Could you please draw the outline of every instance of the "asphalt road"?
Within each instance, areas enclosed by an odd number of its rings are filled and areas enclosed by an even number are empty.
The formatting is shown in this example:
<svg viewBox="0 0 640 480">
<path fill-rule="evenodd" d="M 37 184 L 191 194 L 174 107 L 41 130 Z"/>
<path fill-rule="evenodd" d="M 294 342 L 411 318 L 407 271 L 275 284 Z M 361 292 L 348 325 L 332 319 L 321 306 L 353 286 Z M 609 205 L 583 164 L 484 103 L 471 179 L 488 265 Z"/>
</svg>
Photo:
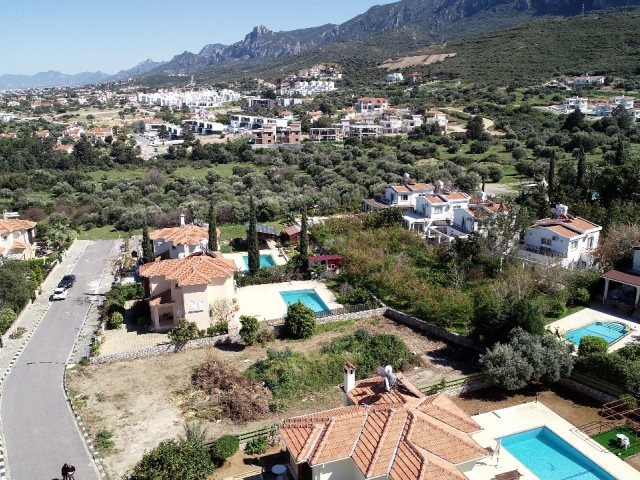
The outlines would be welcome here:
<svg viewBox="0 0 640 480">
<path fill-rule="evenodd" d="M 69 290 L 68 296 L 64 301 L 53 302 L 4 384 L 0 409 L 6 445 L 6 461 L 11 480 L 50 480 L 59 478 L 62 465 L 66 462 L 76 466 L 76 480 L 98 479 L 99 475 L 78 429 L 64 395 L 62 380 L 65 365 L 92 299 L 98 293 L 99 281 L 113 245 L 112 241 L 100 241 L 88 245 L 71 272 L 77 276 L 76 284 Z"/>
</svg>

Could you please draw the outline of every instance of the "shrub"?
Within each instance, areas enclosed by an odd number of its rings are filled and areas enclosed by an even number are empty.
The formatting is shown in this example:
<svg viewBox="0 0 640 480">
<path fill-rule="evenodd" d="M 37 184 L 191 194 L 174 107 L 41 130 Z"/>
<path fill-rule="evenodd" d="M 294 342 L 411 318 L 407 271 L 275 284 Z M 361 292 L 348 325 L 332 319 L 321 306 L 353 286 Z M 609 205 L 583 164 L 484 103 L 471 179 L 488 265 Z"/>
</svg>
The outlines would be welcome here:
<svg viewBox="0 0 640 480">
<path fill-rule="evenodd" d="M 107 430 L 103 429 L 96 436 L 94 443 L 95 448 L 101 453 L 103 454 L 111 450 L 115 445 L 113 439 L 112 441 L 113 433 Z"/>
<path fill-rule="evenodd" d="M 608 342 L 604 339 L 600 337 L 596 336 L 585 336 L 581 338 L 580 343 L 578 349 L 578 355 L 582 357 L 585 356 L 598 353 L 606 353 L 608 349 Z"/>
<path fill-rule="evenodd" d="M 112 329 L 117 329 L 121 328 L 124 322 L 124 318 L 122 313 L 121 313 L 117 311 L 113 313 L 112 313 L 109 319 L 108 323 L 108 327 Z"/>
<path fill-rule="evenodd" d="M 228 324 L 224 322 L 217 322 L 206 329 L 207 336 L 213 336 L 224 335 L 228 334 Z"/>
<path fill-rule="evenodd" d="M 589 291 L 585 288 L 580 287 L 576 289 L 573 299 L 577 302 L 583 304 L 584 304 L 588 303 L 590 299 L 590 295 Z"/>
<path fill-rule="evenodd" d="M 179 321 L 178 325 L 171 330 L 168 335 L 171 342 L 177 347 L 181 347 L 190 341 L 199 338 L 199 330 L 195 322 L 190 322 L 183 318 Z"/>
<path fill-rule="evenodd" d="M 638 404 L 637 400 L 634 395 L 630 394 L 624 394 L 619 397 L 620 402 L 624 402 L 625 408 L 625 409 L 629 410 L 633 410 L 637 408 Z"/>
<path fill-rule="evenodd" d="M 303 304 L 298 300 L 296 303 L 289 305 L 284 325 L 286 331 L 289 336 L 295 339 L 299 339 L 310 338 L 314 334 L 316 326 L 316 319 L 313 310 Z"/>
<path fill-rule="evenodd" d="M 256 317 L 252 316 L 241 316 L 240 319 L 241 324 L 241 328 L 239 334 L 243 341 L 247 345 L 252 345 L 256 340 L 259 327 L 259 323 Z"/>
<path fill-rule="evenodd" d="M 226 435 L 217 439 L 213 444 L 211 448 L 211 454 L 214 459 L 221 461 L 223 461 L 232 456 L 238 451 L 240 444 L 239 440 L 236 436 L 230 435 Z"/>
<path fill-rule="evenodd" d="M 261 436 L 255 438 L 248 441 L 245 447 L 245 453 L 252 455 L 259 455 L 263 454 L 268 450 L 269 444 L 265 436 Z"/>
<path fill-rule="evenodd" d="M 134 468 L 130 480 L 163 480 L 170 479 L 193 480 L 201 480 L 208 477 L 213 471 L 214 467 L 207 449 L 203 444 L 186 441 L 171 440 L 162 441 L 156 448 L 144 454 L 142 458 Z"/>
<path fill-rule="evenodd" d="M 3 308 L 5 309 L 0 310 L 0 336 L 7 332 L 17 317 L 16 313 L 12 309 L 8 308 Z"/>
<path fill-rule="evenodd" d="M 256 337 L 256 341 L 263 347 L 267 345 L 270 342 L 275 340 L 275 334 L 273 328 L 267 325 L 262 325 L 258 331 Z"/>
</svg>

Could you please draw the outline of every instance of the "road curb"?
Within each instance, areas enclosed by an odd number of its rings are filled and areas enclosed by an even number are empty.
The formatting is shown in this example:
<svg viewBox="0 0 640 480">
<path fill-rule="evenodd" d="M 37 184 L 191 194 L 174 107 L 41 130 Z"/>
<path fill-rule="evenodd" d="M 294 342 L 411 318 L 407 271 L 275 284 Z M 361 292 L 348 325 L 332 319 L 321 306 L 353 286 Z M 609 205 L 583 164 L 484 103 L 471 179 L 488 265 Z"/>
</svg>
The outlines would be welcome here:
<svg viewBox="0 0 640 480">
<path fill-rule="evenodd" d="M 98 453 L 79 413 L 75 408 L 66 385 L 66 377 L 68 368 L 71 364 L 70 362 L 76 351 L 81 332 L 92 310 L 97 307 L 92 303 L 84 317 L 81 325 L 78 331 L 79 333 L 75 340 L 71 351 L 66 362 L 62 377 L 62 384 L 65 397 L 68 406 L 75 420 L 76 425 L 93 460 L 100 476 L 103 480 L 107 480 L 107 476 Z M 111 264 L 109 260 L 112 258 L 115 250 L 119 246 L 118 242 L 114 242 L 114 244 L 101 274 L 98 285 L 100 286 L 108 269 Z"/>
</svg>

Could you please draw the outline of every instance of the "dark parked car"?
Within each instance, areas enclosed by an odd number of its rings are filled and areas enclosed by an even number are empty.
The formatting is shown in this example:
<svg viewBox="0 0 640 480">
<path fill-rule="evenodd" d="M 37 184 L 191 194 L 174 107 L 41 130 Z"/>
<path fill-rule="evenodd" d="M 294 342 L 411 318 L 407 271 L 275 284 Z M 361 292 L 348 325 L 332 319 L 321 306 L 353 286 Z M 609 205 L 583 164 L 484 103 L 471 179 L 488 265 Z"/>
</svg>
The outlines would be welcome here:
<svg viewBox="0 0 640 480">
<path fill-rule="evenodd" d="M 63 288 L 67 289 L 72 287 L 75 283 L 76 279 L 75 275 L 65 275 L 61 280 L 58 285 L 59 288 Z"/>
</svg>

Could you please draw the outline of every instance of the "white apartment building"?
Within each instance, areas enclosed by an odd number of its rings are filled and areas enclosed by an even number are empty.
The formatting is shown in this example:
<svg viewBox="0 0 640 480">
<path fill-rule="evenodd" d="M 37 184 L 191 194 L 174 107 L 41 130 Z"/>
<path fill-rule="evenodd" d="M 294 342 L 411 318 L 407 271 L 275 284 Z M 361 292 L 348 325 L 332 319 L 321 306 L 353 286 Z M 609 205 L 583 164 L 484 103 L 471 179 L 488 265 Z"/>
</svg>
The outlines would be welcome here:
<svg viewBox="0 0 640 480">
<path fill-rule="evenodd" d="M 285 119 L 275 118 L 270 118 L 259 116 L 253 116 L 240 114 L 236 114 L 230 116 L 230 123 L 228 129 L 230 132 L 237 133 L 243 130 L 257 130 L 262 128 L 267 125 L 274 125 L 278 128 L 286 128 L 289 122 Z"/>
<path fill-rule="evenodd" d="M 217 107 L 221 106 L 225 103 L 240 100 L 240 94 L 232 90 L 226 89 L 220 90 L 178 91 L 165 91 L 161 90 L 155 93 L 137 93 L 137 101 L 142 104 L 146 104 L 179 108 L 186 106 L 193 109 L 203 107 Z"/>
<path fill-rule="evenodd" d="M 314 80 L 310 81 L 296 81 L 290 87 L 281 89 L 281 95 L 296 96 L 309 96 L 336 90 L 335 83 L 336 82 L 323 80 Z"/>
<path fill-rule="evenodd" d="M 569 97 L 565 98 L 564 102 L 564 106 L 566 111 L 571 110 L 576 110 L 578 109 L 585 113 L 588 107 L 588 98 L 575 96 L 573 97 Z"/>
</svg>

